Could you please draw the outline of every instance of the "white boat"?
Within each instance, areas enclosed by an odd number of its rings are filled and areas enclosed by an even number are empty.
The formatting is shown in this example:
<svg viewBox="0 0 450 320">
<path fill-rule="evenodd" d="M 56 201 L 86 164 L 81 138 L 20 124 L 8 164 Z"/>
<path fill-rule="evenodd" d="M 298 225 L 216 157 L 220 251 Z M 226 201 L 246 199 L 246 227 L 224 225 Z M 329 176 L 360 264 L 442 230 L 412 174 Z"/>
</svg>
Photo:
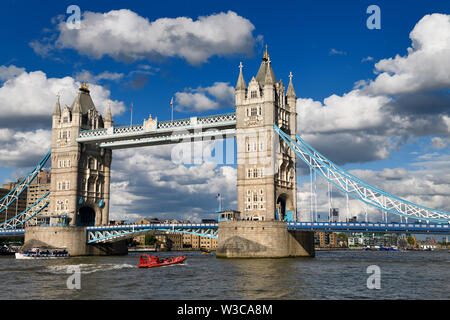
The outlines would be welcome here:
<svg viewBox="0 0 450 320">
<path fill-rule="evenodd" d="M 69 258 L 70 256 L 68 252 L 64 249 L 62 250 L 54 249 L 51 251 L 47 249 L 48 250 L 43 250 L 40 248 L 33 248 L 29 251 L 23 251 L 15 253 L 15 254 L 16 259 L 54 259 Z"/>
</svg>

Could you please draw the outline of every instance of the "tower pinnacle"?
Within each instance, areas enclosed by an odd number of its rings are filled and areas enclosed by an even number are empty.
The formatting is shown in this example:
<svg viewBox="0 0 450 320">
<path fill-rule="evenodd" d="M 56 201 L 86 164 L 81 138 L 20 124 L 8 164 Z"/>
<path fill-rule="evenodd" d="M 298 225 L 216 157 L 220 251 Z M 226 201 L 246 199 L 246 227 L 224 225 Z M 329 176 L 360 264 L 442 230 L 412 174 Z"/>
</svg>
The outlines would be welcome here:
<svg viewBox="0 0 450 320">
<path fill-rule="evenodd" d="M 293 76 L 291 71 L 289 75 L 290 80 L 287 92 L 287 97 L 291 97 L 295 98 L 296 96 L 296 95 L 293 85 L 292 80 Z"/>
<path fill-rule="evenodd" d="M 57 96 L 57 100 L 54 111 L 53 110 L 53 115 L 57 115 L 59 116 L 61 115 L 60 100 L 60 95 L 58 92 Z"/>
<path fill-rule="evenodd" d="M 240 62 L 239 69 L 240 67 L 240 71 L 238 81 L 236 86 L 236 90 L 243 90 L 247 89 L 247 87 L 244 78 L 242 70 L 243 68 L 242 62 Z"/>
</svg>

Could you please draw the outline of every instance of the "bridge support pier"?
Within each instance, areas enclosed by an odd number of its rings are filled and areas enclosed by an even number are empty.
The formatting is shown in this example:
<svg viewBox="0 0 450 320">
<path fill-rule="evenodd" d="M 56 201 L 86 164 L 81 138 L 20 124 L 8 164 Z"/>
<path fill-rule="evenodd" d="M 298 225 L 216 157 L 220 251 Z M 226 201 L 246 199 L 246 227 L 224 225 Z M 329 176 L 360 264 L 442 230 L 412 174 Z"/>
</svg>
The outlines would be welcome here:
<svg viewBox="0 0 450 320">
<path fill-rule="evenodd" d="M 219 258 L 273 258 L 296 257 L 313 257 L 315 256 L 313 231 L 288 231 L 285 222 L 277 221 L 227 221 L 225 222 L 219 222 L 218 235 L 219 241 L 216 256 Z"/>
<path fill-rule="evenodd" d="M 125 255 L 128 253 L 127 244 L 125 240 L 110 243 L 98 244 L 87 244 L 87 232 L 85 227 L 73 226 L 28 226 L 25 231 L 25 238 L 24 249 L 31 249 L 28 247 L 48 245 L 59 248 L 65 248 L 71 256 L 107 255 Z"/>
</svg>

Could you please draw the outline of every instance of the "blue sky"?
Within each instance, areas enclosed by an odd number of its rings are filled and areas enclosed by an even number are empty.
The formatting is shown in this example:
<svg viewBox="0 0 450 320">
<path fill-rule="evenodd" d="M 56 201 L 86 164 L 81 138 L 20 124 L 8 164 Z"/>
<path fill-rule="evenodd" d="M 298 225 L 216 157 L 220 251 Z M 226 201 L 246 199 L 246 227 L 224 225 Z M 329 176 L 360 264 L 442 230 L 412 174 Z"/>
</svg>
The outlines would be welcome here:
<svg viewBox="0 0 450 320">
<path fill-rule="evenodd" d="M 95 102 L 100 110 L 104 110 L 107 99 L 115 100 L 114 119 L 116 124 L 128 124 L 130 120 L 130 106 L 133 102 L 133 123 L 140 123 L 151 114 L 161 120 L 170 120 L 170 98 L 175 97 L 175 118 L 233 112 L 234 105 L 228 94 L 236 84 L 239 62 L 243 61 L 245 78 L 248 83 L 259 67 L 263 50 L 267 44 L 276 77 L 287 84 L 289 71 L 293 73 L 300 114 L 299 133 L 321 152 L 347 169 L 362 173 L 371 183 L 380 183 L 391 192 L 399 191 L 400 196 L 442 209 L 449 209 L 448 180 L 436 182 L 440 172 L 447 169 L 449 134 L 445 124 L 449 116 L 449 83 L 447 78 L 433 78 L 434 69 L 422 61 L 440 59 L 424 51 L 420 63 L 427 84 L 417 86 L 392 84 L 392 91 L 377 76 L 383 73 L 393 76 L 410 72 L 416 60 L 412 55 L 403 70 L 396 56 L 408 58 L 408 49 L 412 46 L 411 31 L 416 27 L 425 32 L 417 32 L 418 43 L 427 40 L 429 29 L 418 24 L 424 16 L 438 13 L 449 16 L 450 6 L 449 1 L 359 1 L 281 2 L 276 4 L 257 1 L 251 2 L 171 1 L 168 5 L 146 1 L 54 1 L 46 3 L 31 1 L 4 0 L 0 17 L 3 31 L 0 55 L 0 85 L 7 95 L 7 86 L 18 85 L 13 79 L 22 73 L 43 72 L 45 79 L 39 83 L 60 83 L 65 76 L 78 83 L 86 74 L 91 85 L 97 86 L 102 98 Z M 67 19 L 66 8 L 73 4 L 79 5 L 84 19 L 85 12 L 96 13 L 86 24 L 103 19 L 101 15 L 125 8 L 142 25 L 165 17 L 175 23 L 182 16 L 197 21 L 220 14 L 230 17 L 233 13 L 244 28 L 225 24 L 225 36 L 231 39 L 216 47 L 206 41 L 201 43 L 207 56 L 193 62 L 179 41 L 170 48 L 175 54 L 155 53 L 158 49 L 146 47 L 145 36 L 135 49 L 122 38 L 113 43 L 84 43 L 79 39 L 89 36 L 86 32 L 74 41 L 75 34 L 64 34 L 63 48 L 58 47 L 56 39 L 62 40 L 63 33 L 57 24 Z M 24 141 L 24 136 L 33 134 L 36 140 L 48 138 L 51 111 L 55 103 L 48 98 L 52 93 L 34 102 L 44 111 L 42 116 L 31 115 L 20 122 L 20 101 L 9 109 L 3 105 L 3 136 L 14 135 L 16 143 L 0 139 L 5 152 L 0 159 L 0 182 L 6 182 L 25 172 L 44 155 L 43 148 L 36 150 Z M 155 175 L 141 183 L 120 177 L 115 181 L 118 198 L 140 199 L 141 205 L 135 206 L 135 199 L 113 205 L 112 212 L 132 211 L 132 217 L 153 215 L 178 216 L 176 207 L 184 204 L 174 201 L 172 209 L 154 204 L 158 201 L 143 190 L 157 187 L 150 181 Z M 192 219 L 208 217 L 216 205 L 213 189 L 205 179 L 197 184 L 204 187 L 185 189 L 198 205 L 190 208 Z M 381 10 L 381 30 L 369 30 L 366 26 L 367 6 L 377 4 Z M 373 110 L 367 107 L 364 112 L 378 111 L 366 119 L 361 118 L 357 105 L 374 97 L 389 98 L 389 102 L 374 102 Z M 113 167 L 124 176 L 132 162 L 128 153 L 122 151 Z M 217 187 L 234 179 L 227 176 L 220 167 L 210 167 L 211 173 L 217 180 Z M 329 121 L 329 129 L 314 117 L 314 111 L 332 116 L 335 109 L 340 121 Z M 208 109 L 192 99 L 195 93 L 218 103 L 216 107 Z M 418 105 L 413 111 L 408 101 L 420 102 L 424 96 L 435 101 L 436 106 Z M 304 182 L 299 188 L 301 203 L 306 205 L 308 185 Z M 349 114 L 341 117 L 339 109 L 353 93 L 356 97 L 347 105 Z M 230 186 L 230 195 L 224 199 L 227 206 L 235 207 L 235 190 Z M 169 193 L 176 189 L 182 198 L 185 194 L 176 186 L 164 185 Z M 443 26 L 435 31 L 447 40 L 445 21 Z M 344 98 L 342 102 L 325 102 L 334 95 Z M 22 157 L 12 151 L 30 148 L 30 152 L 24 151 Z M 422 197 L 422 183 L 431 188 Z M 355 91 L 355 83 L 362 80 L 361 91 Z M 113 45 L 123 46 L 119 57 Z M 185 179 L 190 178 L 189 166 L 185 166 Z M 434 197 L 435 187 L 442 191 L 439 198 Z M 212 88 L 220 89 L 220 95 L 211 94 Z M 246 41 L 234 37 L 241 31 Z M 443 61 L 442 70 L 447 71 L 448 61 Z M 354 214 L 360 214 L 360 208 L 355 205 Z M 368 120 L 377 118 L 374 124 L 367 125 Z M 102 56 L 95 56 L 95 50 L 101 50 Z M 385 61 L 377 70 L 374 64 Z M 22 88 L 17 91 L 27 95 L 27 90 Z M 159 160 L 168 158 L 161 152 Z M 360 136 L 360 142 L 349 138 Z M 416 187 L 412 195 L 406 191 Z M 394 179 L 400 184 L 388 183 Z M 13 72 L 11 65 L 20 70 Z M 440 182 L 445 188 L 437 188 Z"/>
</svg>

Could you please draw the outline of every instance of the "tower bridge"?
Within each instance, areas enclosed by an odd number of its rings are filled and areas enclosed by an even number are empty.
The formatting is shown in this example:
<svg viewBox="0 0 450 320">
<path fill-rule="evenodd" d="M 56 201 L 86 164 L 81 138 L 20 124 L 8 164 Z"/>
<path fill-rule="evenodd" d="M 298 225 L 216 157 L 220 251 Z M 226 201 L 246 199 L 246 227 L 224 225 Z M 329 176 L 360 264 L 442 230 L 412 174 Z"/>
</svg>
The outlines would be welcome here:
<svg viewBox="0 0 450 320">
<path fill-rule="evenodd" d="M 72 255 L 127 253 L 123 239 L 156 229 L 219 238 L 217 255 L 227 257 L 265 257 L 314 256 L 313 232 L 318 230 L 435 233 L 448 235 L 450 216 L 448 212 L 432 209 L 403 200 L 374 187 L 343 170 L 322 155 L 297 135 L 297 120 L 296 97 L 291 74 L 287 90 L 281 80 L 277 80 L 266 48 L 259 70 L 246 86 L 241 63 L 235 93 L 235 112 L 226 114 L 160 122 L 150 116 L 141 125 L 115 126 L 109 105 L 105 117 L 99 114 L 91 98 L 88 86 L 83 82 L 72 105 L 61 108 L 58 97 L 52 116 L 52 137 L 51 150 L 26 178 L 0 201 L 0 214 L 17 200 L 49 158 L 51 159 L 51 191 L 25 211 L 0 222 L 0 236 L 25 234 L 25 241 L 38 240 L 57 246 L 66 246 Z M 228 138 L 235 137 L 237 148 L 237 203 L 239 215 L 235 221 L 222 221 L 217 224 L 143 225 L 108 226 L 109 218 L 110 187 L 112 150 Z M 325 223 L 299 221 L 297 201 L 296 161 L 297 157 L 328 182 L 347 195 L 385 212 L 406 218 L 405 224 L 343 223 Z M 67 226 L 28 226 L 27 222 L 38 215 L 47 206 L 51 215 L 67 218 Z M 428 222 L 424 225 L 408 223 L 407 218 Z"/>
</svg>

